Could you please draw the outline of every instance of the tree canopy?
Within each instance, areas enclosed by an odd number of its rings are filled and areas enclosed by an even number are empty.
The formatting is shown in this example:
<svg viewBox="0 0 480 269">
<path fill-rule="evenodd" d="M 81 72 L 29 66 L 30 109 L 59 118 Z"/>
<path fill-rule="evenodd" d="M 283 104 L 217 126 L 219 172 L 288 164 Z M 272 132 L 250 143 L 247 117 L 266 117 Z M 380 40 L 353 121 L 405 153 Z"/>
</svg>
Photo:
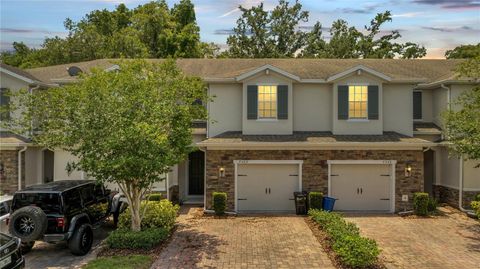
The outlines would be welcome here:
<svg viewBox="0 0 480 269">
<path fill-rule="evenodd" d="M 242 13 L 232 34 L 227 38 L 228 49 L 223 55 L 224 57 L 243 58 L 272 58 L 291 57 L 322 58 L 420 58 L 426 55 L 426 49 L 422 46 L 411 42 L 401 43 L 396 42 L 401 36 L 398 30 L 389 31 L 381 30 L 382 25 L 393 20 L 390 11 L 378 13 L 368 26 L 362 31 L 348 25 L 346 21 L 341 19 L 334 21 L 330 29 L 330 39 L 328 43 L 322 35 L 322 25 L 317 21 L 310 31 L 303 31 L 301 23 L 308 23 L 309 11 L 302 11 L 302 5 L 297 0 L 292 5 L 284 0 L 279 0 L 278 5 L 271 11 L 265 11 L 263 3 L 249 8 L 239 7 Z"/>
<path fill-rule="evenodd" d="M 150 2 L 130 10 L 123 4 L 119 4 L 114 11 L 110 11 L 105 9 L 92 11 L 79 21 L 75 22 L 68 18 L 64 21 L 64 25 L 68 33 L 67 37 L 63 38 L 57 36 L 53 38 L 47 38 L 39 49 L 28 48 L 24 43 L 13 43 L 14 52 L 3 52 L 0 57 L 4 63 L 23 68 L 28 68 L 105 58 L 156 58 L 179 57 L 187 58 L 212 57 L 209 53 L 213 53 L 211 44 L 205 44 L 200 41 L 200 31 L 196 21 L 194 6 L 190 0 L 181 0 L 170 9 L 165 0 Z"/>
<path fill-rule="evenodd" d="M 445 126 L 445 134 L 448 141 L 455 154 L 463 158 L 475 160 L 480 160 L 480 86 L 478 85 L 471 90 L 464 91 L 452 104 L 452 107 L 443 114 L 443 118 Z M 461 63 L 458 69 L 459 73 L 459 76 L 478 80 L 480 77 L 480 56 L 462 63 Z"/>
<path fill-rule="evenodd" d="M 69 164 L 69 169 L 80 169 L 98 181 L 118 183 L 129 202 L 132 215 L 132 229 L 139 230 L 141 221 L 140 208 L 140 201 L 149 190 L 153 183 L 163 179 L 162 174 L 169 172 L 169 168 L 185 159 L 192 148 L 191 124 L 193 120 L 206 118 L 206 111 L 203 105 L 207 100 L 205 86 L 200 78 L 185 76 L 176 66 L 174 60 L 168 60 L 159 65 L 147 63 L 143 60 L 125 60 L 118 63 L 119 71 L 94 70 L 92 74 L 83 76 L 77 83 L 30 94 L 26 91 L 15 97 L 11 111 L 21 111 L 19 116 L 11 120 L 9 129 L 19 133 L 30 131 L 32 120 L 41 132 L 34 133 L 32 139 L 38 144 L 51 149 L 62 149 L 77 157 L 78 161 Z M 14 129 L 19 126 L 22 130 Z"/>
<path fill-rule="evenodd" d="M 447 50 L 445 53 L 445 57 L 448 59 L 467 59 L 476 58 L 480 57 L 480 43 L 479 43 L 475 45 L 461 45 L 451 50 Z"/>
</svg>

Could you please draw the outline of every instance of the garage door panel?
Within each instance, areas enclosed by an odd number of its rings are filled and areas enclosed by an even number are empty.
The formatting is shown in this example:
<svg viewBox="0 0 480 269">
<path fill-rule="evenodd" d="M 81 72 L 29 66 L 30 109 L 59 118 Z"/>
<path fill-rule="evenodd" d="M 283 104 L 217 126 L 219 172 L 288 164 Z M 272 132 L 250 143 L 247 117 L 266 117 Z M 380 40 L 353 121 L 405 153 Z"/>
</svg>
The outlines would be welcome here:
<svg viewBox="0 0 480 269">
<path fill-rule="evenodd" d="M 336 202 L 335 209 L 338 210 L 385 211 L 390 210 L 390 186 L 391 182 L 390 171 L 390 165 L 376 164 L 332 164 L 331 169 L 331 196 L 338 199 Z"/>
<path fill-rule="evenodd" d="M 238 211 L 294 211 L 293 192 L 299 190 L 298 168 L 298 164 L 240 164 L 237 169 L 237 204 Z"/>
</svg>

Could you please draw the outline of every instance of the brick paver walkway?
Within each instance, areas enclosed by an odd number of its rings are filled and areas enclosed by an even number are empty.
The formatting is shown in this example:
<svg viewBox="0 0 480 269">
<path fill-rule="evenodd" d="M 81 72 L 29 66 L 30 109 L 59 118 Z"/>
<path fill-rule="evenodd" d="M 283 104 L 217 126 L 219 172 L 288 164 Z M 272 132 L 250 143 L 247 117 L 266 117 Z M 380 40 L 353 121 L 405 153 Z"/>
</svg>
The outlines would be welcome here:
<svg viewBox="0 0 480 269">
<path fill-rule="evenodd" d="M 445 216 L 424 219 L 404 218 L 393 215 L 356 215 L 349 215 L 348 220 L 356 223 L 360 228 L 362 234 L 376 240 L 382 250 L 382 254 L 388 268 L 424 268 L 428 269 L 465 268 L 480 268 L 480 222 L 469 218 L 453 209 L 445 208 Z"/>
<path fill-rule="evenodd" d="M 331 262 L 314 236 L 302 217 L 292 216 L 243 216 L 224 218 L 205 217 L 201 218 L 192 216 L 199 210 L 191 207 L 189 215 L 184 212 L 179 218 L 179 226 L 171 241 L 162 252 L 158 260 L 153 264 L 152 268 L 276 268 L 334 268 Z"/>
</svg>

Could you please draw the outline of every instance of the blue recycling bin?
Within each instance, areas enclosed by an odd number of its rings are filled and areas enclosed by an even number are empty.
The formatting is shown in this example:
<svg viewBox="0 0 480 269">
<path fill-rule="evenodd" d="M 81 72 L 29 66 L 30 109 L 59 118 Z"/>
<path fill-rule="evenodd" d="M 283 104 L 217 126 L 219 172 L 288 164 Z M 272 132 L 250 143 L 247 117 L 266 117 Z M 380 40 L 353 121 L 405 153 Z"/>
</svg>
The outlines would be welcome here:
<svg viewBox="0 0 480 269">
<path fill-rule="evenodd" d="M 322 201 L 323 203 L 322 209 L 329 212 L 333 211 L 335 202 L 337 199 L 330 197 L 325 196 Z"/>
</svg>

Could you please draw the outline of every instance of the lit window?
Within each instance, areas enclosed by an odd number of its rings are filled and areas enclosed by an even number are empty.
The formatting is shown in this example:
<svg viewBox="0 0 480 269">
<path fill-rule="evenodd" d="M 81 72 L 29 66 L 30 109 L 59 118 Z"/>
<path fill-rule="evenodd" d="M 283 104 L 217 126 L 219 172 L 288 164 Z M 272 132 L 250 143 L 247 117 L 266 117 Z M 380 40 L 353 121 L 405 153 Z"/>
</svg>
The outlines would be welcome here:
<svg viewBox="0 0 480 269">
<path fill-rule="evenodd" d="M 367 111 L 368 93 L 368 87 L 366 86 L 349 86 L 349 118 L 354 119 L 366 119 L 368 115 Z"/>
<path fill-rule="evenodd" d="M 260 119 L 275 119 L 277 116 L 277 86 L 258 86 L 258 114 Z"/>
</svg>

